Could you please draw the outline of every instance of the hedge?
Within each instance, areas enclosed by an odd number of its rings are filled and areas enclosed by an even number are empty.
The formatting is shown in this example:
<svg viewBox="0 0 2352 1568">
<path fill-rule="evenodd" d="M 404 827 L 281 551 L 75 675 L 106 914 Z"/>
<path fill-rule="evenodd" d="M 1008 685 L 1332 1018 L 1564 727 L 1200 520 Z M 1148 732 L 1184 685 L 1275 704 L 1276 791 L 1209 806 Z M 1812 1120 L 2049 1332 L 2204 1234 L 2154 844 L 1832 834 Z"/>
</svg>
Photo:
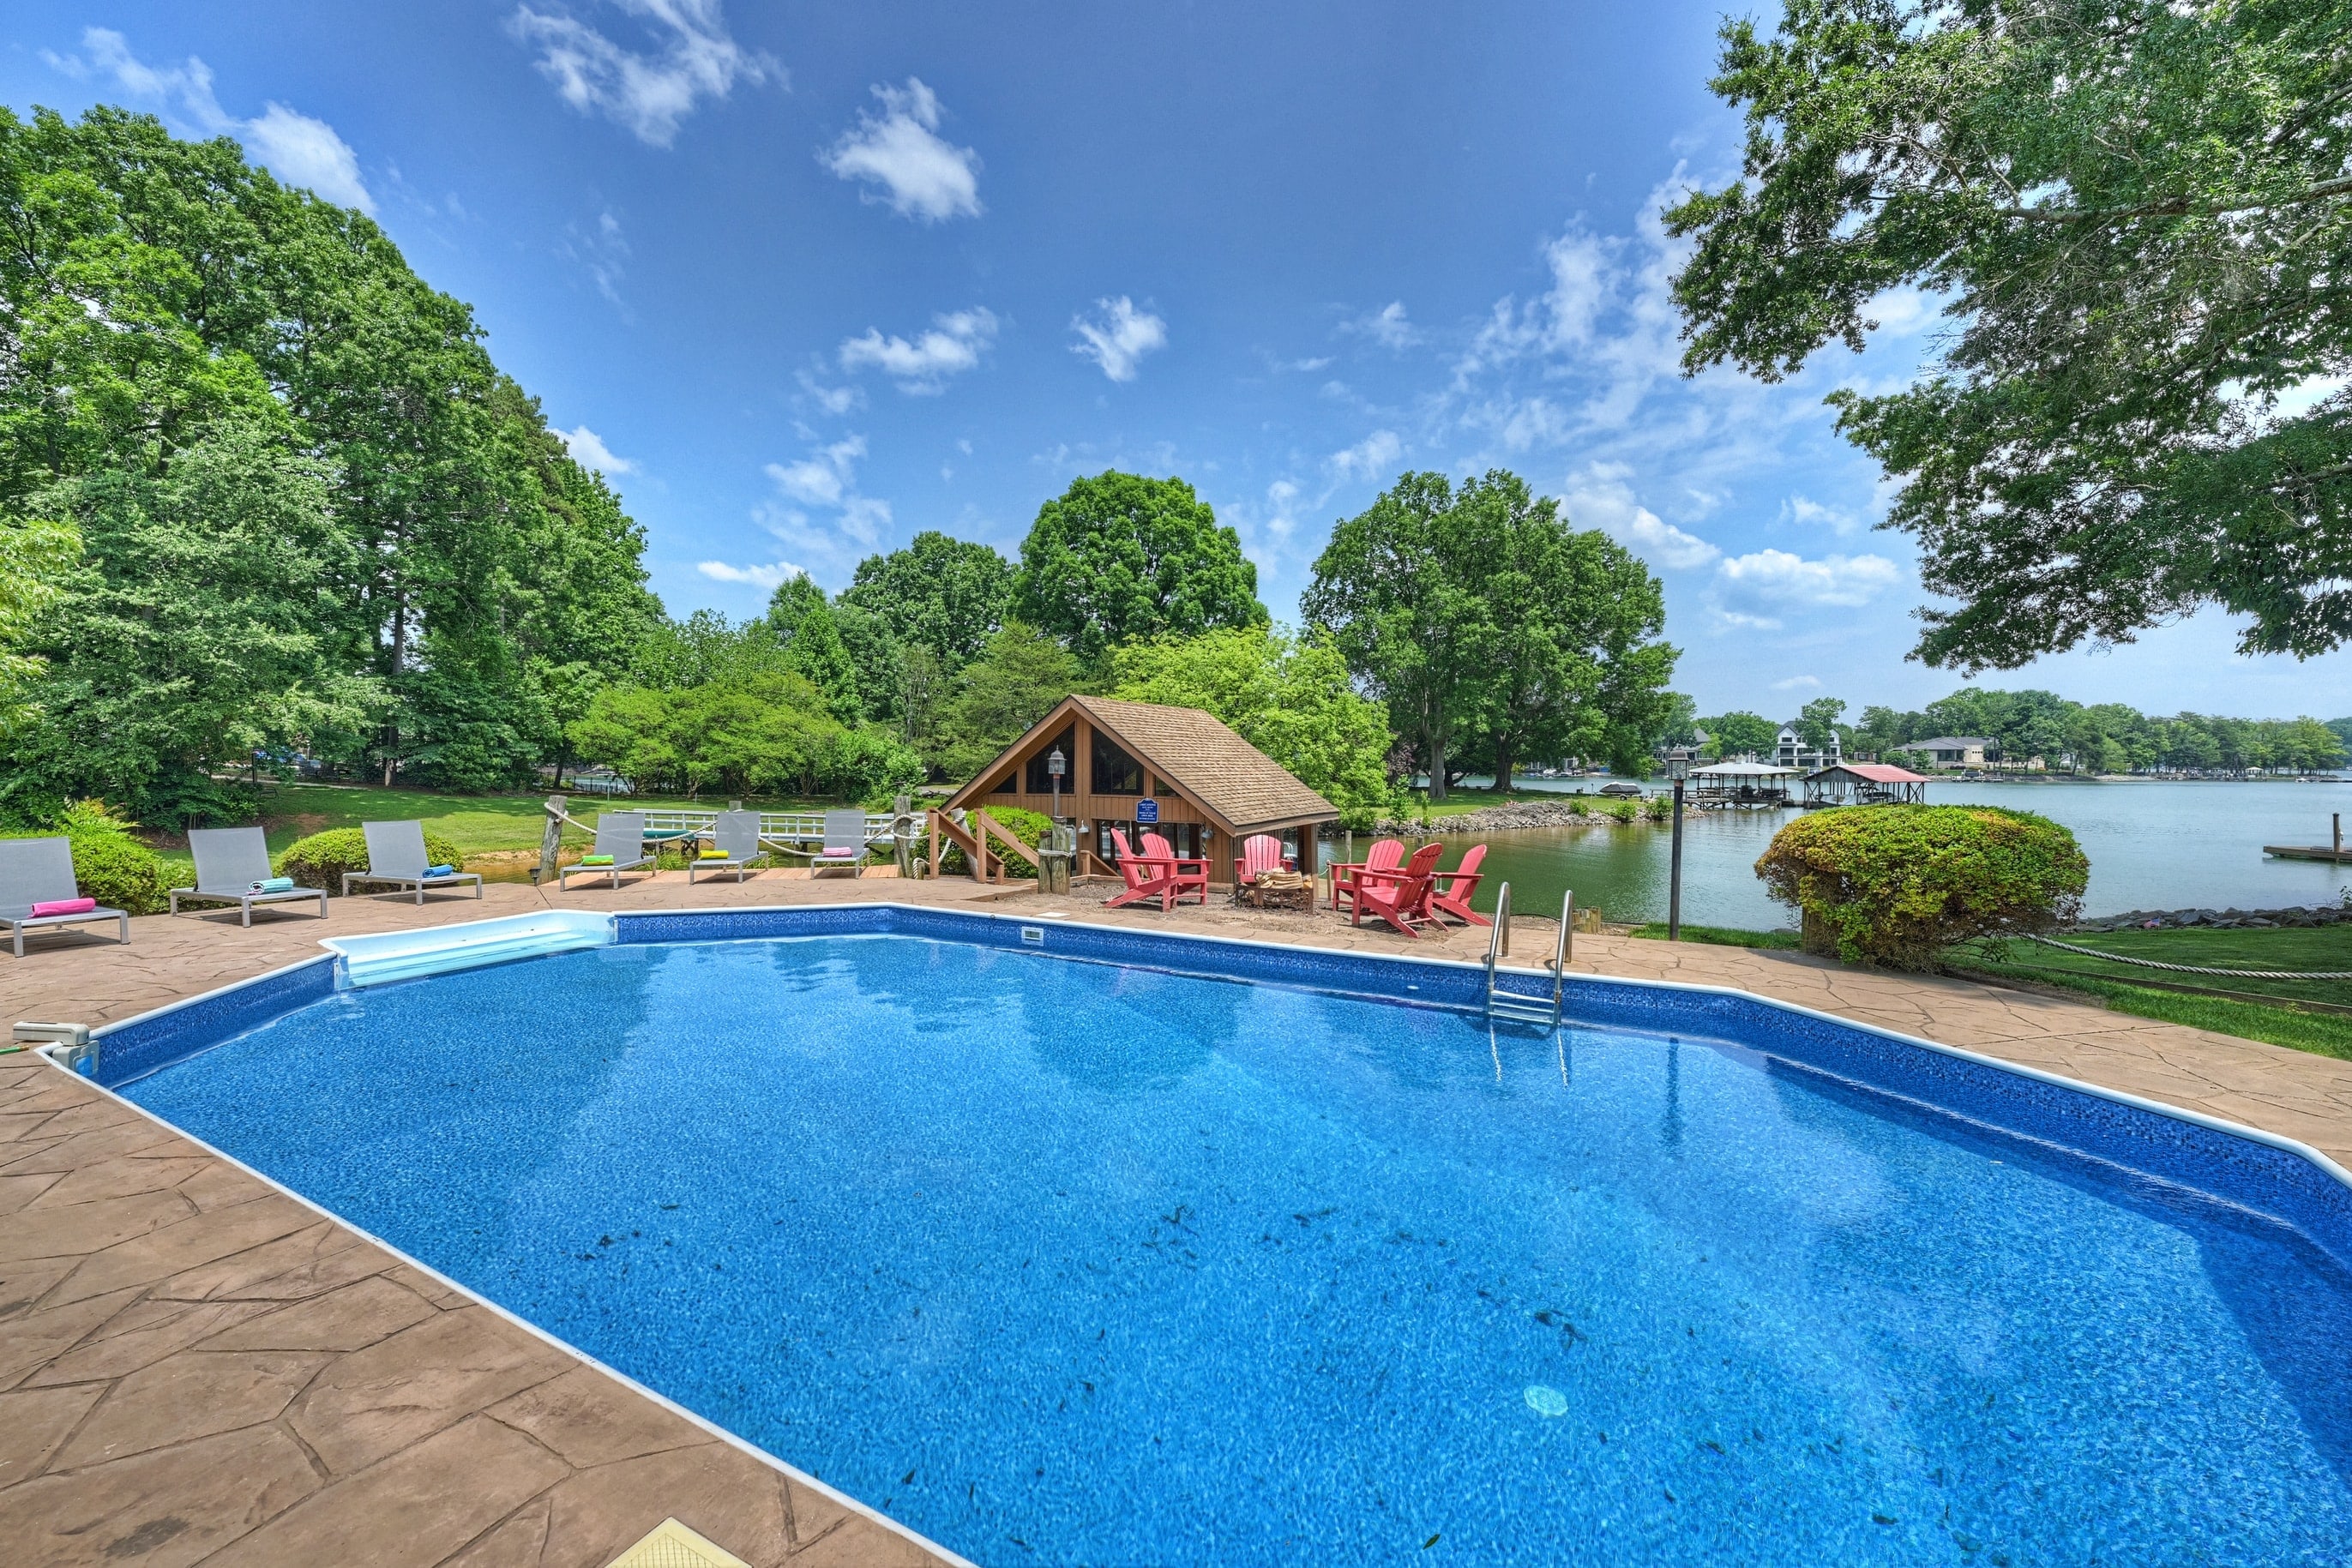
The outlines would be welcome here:
<svg viewBox="0 0 2352 1568">
<path fill-rule="evenodd" d="M 0 837 L 68 837 L 79 892 L 103 905 L 132 915 L 156 914 L 167 906 L 170 880 L 157 853 L 131 834 L 134 824 L 100 801 L 93 800 L 69 804 L 48 831 L 4 833 Z"/>
<path fill-rule="evenodd" d="M 349 828 L 323 831 L 300 839 L 278 856 L 274 866 L 278 875 L 291 876 L 299 885 L 341 894 L 342 873 L 366 872 L 370 866 L 363 829 Z M 463 857 L 454 843 L 428 831 L 425 836 L 428 863 L 463 868 Z"/>
<path fill-rule="evenodd" d="M 982 807 L 993 820 L 1022 842 L 1034 849 L 1053 824 L 1045 814 L 1012 807 Z M 1002 864 L 1006 873 L 1016 879 L 1037 876 L 1036 866 L 1004 852 L 1002 840 L 991 834 L 986 841 L 992 860 Z M 959 846 L 943 841 L 940 866 L 933 874 L 970 874 L 969 862 Z M 977 831 L 976 824 L 968 822 L 966 831 Z"/>
<path fill-rule="evenodd" d="M 1933 969 L 1947 947 L 1965 940 L 2043 932 L 2075 917 L 2087 880 L 2088 862 L 2068 829 L 2033 813 L 1981 806 L 1873 805 L 1819 810 L 1784 827 L 1755 866 L 1773 898 L 1801 911 L 1805 948 L 1815 953 L 1912 970 Z"/>
</svg>

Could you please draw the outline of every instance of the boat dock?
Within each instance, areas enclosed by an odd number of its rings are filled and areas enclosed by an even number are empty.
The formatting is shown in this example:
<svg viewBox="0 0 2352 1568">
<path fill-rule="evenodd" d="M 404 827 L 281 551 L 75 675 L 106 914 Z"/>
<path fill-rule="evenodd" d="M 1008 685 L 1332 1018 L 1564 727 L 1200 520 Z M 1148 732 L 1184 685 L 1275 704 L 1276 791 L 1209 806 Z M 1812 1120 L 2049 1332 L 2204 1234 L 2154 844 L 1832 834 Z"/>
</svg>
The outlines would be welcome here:
<svg viewBox="0 0 2352 1568">
<path fill-rule="evenodd" d="M 2269 856 L 2284 859 L 2342 862 L 2352 862 L 2352 852 L 2345 849 L 2340 812 L 2332 815 L 2332 846 L 2263 846 L 2263 852 Z"/>
</svg>

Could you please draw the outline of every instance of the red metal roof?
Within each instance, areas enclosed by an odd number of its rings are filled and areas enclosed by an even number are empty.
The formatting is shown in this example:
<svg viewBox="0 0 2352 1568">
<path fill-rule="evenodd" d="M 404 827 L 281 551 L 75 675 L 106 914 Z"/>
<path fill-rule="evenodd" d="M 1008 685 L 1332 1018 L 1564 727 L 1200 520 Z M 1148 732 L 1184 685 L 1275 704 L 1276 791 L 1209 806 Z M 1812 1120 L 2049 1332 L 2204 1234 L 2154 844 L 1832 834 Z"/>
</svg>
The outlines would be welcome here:
<svg viewBox="0 0 2352 1568">
<path fill-rule="evenodd" d="M 1892 765 L 1842 763 L 1822 770 L 1826 772 L 1843 771 L 1866 780 L 1881 783 L 1906 783 L 1932 781 L 1927 778 Z"/>
</svg>

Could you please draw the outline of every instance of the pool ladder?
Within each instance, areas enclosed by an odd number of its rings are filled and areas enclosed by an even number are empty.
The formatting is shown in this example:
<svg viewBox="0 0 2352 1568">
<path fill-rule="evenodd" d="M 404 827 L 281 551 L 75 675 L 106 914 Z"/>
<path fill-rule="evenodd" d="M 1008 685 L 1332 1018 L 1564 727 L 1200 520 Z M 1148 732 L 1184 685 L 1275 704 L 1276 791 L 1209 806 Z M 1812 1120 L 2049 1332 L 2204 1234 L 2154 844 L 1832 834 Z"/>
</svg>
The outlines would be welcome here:
<svg viewBox="0 0 2352 1568">
<path fill-rule="evenodd" d="M 1511 890 L 1507 881 L 1499 885 L 1486 959 L 1486 1008 L 1487 1017 L 1557 1030 L 1563 1017 L 1565 967 L 1570 956 L 1574 910 L 1573 889 L 1565 893 L 1551 967 L 1553 981 L 1551 1003 L 1548 1014 L 1538 999 L 1498 990 L 1496 982 L 1498 960 L 1507 947 Z"/>
</svg>

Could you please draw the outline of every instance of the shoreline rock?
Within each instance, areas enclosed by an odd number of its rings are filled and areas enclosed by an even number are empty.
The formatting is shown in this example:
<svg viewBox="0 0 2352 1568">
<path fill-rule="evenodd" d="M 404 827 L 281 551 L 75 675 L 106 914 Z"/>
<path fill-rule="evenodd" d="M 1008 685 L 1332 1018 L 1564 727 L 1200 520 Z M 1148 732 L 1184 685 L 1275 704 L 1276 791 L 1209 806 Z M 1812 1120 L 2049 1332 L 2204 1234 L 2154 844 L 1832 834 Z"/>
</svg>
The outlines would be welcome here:
<svg viewBox="0 0 2352 1568">
<path fill-rule="evenodd" d="M 1386 820 L 1372 830 L 1376 835 L 1404 836 L 1422 833 L 1476 833 L 1528 828 L 1546 828 L 1615 820 L 1601 808 L 1609 803 L 1596 797 L 1584 806 L 1562 801 L 1524 801 L 1486 806 L 1460 815 L 1436 819 L 1425 828 L 1416 821 Z"/>
<path fill-rule="evenodd" d="M 2168 911 L 2133 911 L 2126 914 L 2077 922 L 2063 929 L 2077 933 L 2103 933 L 2132 929 L 2259 929 L 2286 927 L 2308 928 L 2352 922 L 2352 906 L 2328 905 L 2259 910 L 2196 908 Z"/>
</svg>

